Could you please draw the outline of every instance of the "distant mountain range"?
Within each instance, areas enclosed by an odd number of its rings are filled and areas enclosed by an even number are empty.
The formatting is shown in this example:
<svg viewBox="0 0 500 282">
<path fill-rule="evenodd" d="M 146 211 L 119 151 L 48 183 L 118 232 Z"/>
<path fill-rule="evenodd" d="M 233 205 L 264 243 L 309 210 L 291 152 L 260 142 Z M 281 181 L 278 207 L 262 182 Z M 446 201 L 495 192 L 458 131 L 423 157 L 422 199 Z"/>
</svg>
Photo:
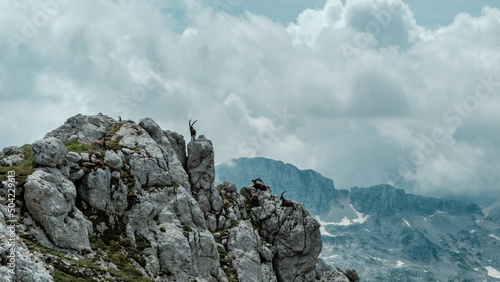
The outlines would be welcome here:
<svg viewBox="0 0 500 282">
<path fill-rule="evenodd" d="M 363 281 L 500 281 L 500 201 L 489 208 L 482 210 L 477 204 L 466 204 L 460 201 L 440 199 L 407 194 L 402 190 L 389 185 L 380 185 L 364 188 L 354 187 L 349 190 L 336 190 L 333 181 L 312 170 L 300 170 L 293 165 L 265 158 L 241 158 L 216 166 L 216 184 L 228 178 L 240 188 L 251 184 L 251 180 L 258 177 L 271 187 L 273 195 L 286 190 L 286 197 L 303 203 L 322 225 L 321 230 L 323 243 L 322 258 L 334 267 L 355 268 Z"/>
</svg>

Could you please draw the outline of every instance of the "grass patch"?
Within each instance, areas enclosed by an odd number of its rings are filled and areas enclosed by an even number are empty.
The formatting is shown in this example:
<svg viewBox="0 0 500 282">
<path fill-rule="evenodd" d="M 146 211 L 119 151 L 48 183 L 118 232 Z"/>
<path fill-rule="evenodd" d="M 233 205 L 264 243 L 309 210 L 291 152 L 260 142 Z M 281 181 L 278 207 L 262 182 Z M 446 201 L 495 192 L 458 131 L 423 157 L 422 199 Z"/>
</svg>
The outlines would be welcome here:
<svg viewBox="0 0 500 282">
<path fill-rule="evenodd" d="M 188 239 L 189 239 L 189 233 L 193 231 L 192 230 L 191 227 L 184 225 L 182 227 L 183 231 L 183 235 Z"/>
<path fill-rule="evenodd" d="M 54 281 L 67 281 L 84 282 L 88 281 L 87 279 L 76 277 L 65 272 L 57 268 L 54 268 L 54 273 L 53 277 Z"/>
<path fill-rule="evenodd" d="M 225 249 L 218 247 L 217 249 L 219 254 L 220 260 L 219 259 L 220 263 L 222 269 L 226 275 L 228 281 L 232 282 L 236 282 L 238 281 L 237 277 L 237 273 L 235 269 L 233 268 L 232 264 L 232 260 L 228 255 L 227 251 Z"/>
<path fill-rule="evenodd" d="M 17 165 L 13 166 L 4 167 L 0 167 L 0 182 L 7 180 L 7 175 L 8 171 L 15 171 L 15 178 L 18 183 L 18 187 L 23 186 L 27 181 L 28 176 L 34 172 L 33 162 L 34 160 L 31 148 L 33 147 L 28 144 L 21 146 L 24 151 L 25 160 L 21 163 Z"/>
<path fill-rule="evenodd" d="M 147 248 L 151 247 L 151 244 L 141 236 L 136 236 L 135 238 L 138 250 L 142 251 Z"/>
<path fill-rule="evenodd" d="M 67 145 L 66 148 L 69 151 L 67 152 L 85 153 L 89 153 L 97 146 L 93 146 L 90 144 L 85 144 L 75 140 L 73 141 L 71 141 L 70 145 Z"/>
</svg>

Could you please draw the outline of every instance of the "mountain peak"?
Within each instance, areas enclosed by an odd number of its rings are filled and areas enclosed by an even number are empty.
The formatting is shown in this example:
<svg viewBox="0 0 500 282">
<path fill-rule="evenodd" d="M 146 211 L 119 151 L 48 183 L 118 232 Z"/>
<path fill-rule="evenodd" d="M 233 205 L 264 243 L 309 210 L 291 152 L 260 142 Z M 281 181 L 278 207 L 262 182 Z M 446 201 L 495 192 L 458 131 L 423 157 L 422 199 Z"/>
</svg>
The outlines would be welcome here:
<svg viewBox="0 0 500 282">
<path fill-rule="evenodd" d="M 116 120 L 101 114 L 91 116 L 79 115 L 70 118 L 62 125 L 31 145 L 3 149 L 0 159 L 0 201 L 7 202 L 13 197 L 12 205 L 0 207 L 0 244 L 2 261 L 9 261 L 8 238 L 17 238 L 15 254 L 18 263 L 0 266 L 2 281 L 18 281 L 26 279 L 35 281 L 72 280 L 78 277 L 103 281 L 189 281 L 193 280 L 214 281 L 289 281 L 293 280 L 312 281 L 337 273 L 344 277 L 342 273 L 324 266 L 318 258 L 321 247 L 319 224 L 300 203 L 286 208 L 275 195 L 254 192 L 245 196 L 237 192 L 233 183 L 215 184 L 214 154 L 212 142 L 202 135 L 192 139 L 187 146 L 182 135 L 163 129 L 152 119 L 146 118 L 139 122 Z M 12 220 L 17 226 L 14 233 L 7 228 Z"/>
</svg>

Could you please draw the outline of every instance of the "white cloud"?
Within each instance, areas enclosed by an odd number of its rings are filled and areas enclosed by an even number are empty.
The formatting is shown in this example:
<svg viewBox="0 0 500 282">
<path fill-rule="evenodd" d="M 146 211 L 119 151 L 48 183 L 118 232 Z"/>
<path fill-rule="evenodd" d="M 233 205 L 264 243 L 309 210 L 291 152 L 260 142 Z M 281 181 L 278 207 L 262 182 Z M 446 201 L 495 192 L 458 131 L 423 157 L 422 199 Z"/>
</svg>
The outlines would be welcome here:
<svg viewBox="0 0 500 282">
<path fill-rule="evenodd" d="M 8 4 L 0 17 L 0 34 L 5 38 L 21 38 L 20 44 L 13 49 L 9 40 L 0 42 L 0 116 L 2 136 L 1 146 L 31 142 L 60 125 L 71 115 L 103 113 L 138 120 L 146 116 L 154 118 L 164 127 L 188 136 L 187 123 L 188 119 L 198 119 L 197 131 L 214 141 L 218 163 L 239 156 L 265 156 L 289 162 L 303 168 L 313 168 L 334 179 L 339 188 L 392 181 L 412 188 L 412 192 L 433 194 L 466 193 L 472 189 L 480 193 L 495 190 L 500 177 L 495 167 L 500 161 L 498 126 L 499 91 L 473 105 L 481 77 L 500 82 L 500 73 L 494 73 L 500 61 L 500 13 L 499 9 L 484 7 L 481 17 L 459 14 L 451 25 L 429 30 L 419 26 L 408 6 L 399 0 L 349 1 L 344 5 L 338 0 L 328 0 L 322 9 L 302 11 L 295 22 L 285 26 L 266 17 L 248 13 L 235 16 L 209 8 L 196 1 L 167 3 L 152 0 L 141 4 L 127 0 L 70 2 L 48 12 L 36 1 L 23 1 L 24 8 Z M 412 165 L 412 174 L 406 178 L 398 175 L 400 156 L 411 162 L 410 157 L 428 139 L 436 143 L 421 165 Z M 47 13 L 47 21 L 26 37 L 23 33 L 37 13 Z M 439 129 L 451 133 L 447 142 L 435 142 L 433 135 Z M 387 175 L 400 177 L 391 180 Z"/>
</svg>

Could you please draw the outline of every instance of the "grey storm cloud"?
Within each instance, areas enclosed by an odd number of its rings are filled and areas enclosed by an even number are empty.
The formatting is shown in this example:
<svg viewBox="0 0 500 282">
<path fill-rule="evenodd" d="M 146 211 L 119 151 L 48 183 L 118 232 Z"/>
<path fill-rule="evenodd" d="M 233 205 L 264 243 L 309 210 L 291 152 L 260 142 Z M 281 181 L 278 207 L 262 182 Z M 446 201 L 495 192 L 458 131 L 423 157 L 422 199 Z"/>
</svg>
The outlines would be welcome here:
<svg viewBox="0 0 500 282">
<path fill-rule="evenodd" d="M 410 6 L 399 0 L 351 1 L 330 0 L 312 9 L 303 9 L 294 21 L 289 22 L 246 11 L 244 3 L 234 8 L 235 13 L 197 1 L 150 1 L 139 3 L 130 0 L 108 1 L 75 1 L 51 0 L 42 3 L 38 1 L 3 1 L 0 19 L 0 92 L 0 147 L 30 143 L 62 124 L 69 117 L 78 113 L 93 114 L 100 112 L 115 117 L 137 120 L 147 116 L 153 118 L 164 128 L 189 136 L 187 120 L 198 119 L 197 131 L 214 141 L 217 163 L 240 157 L 263 156 L 292 163 L 302 168 L 312 168 L 335 180 L 337 187 L 391 183 L 415 193 L 430 195 L 498 195 L 500 179 L 499 117 L 500 9 L 485 7 L 479 15 L 457 14 L 449 25 L 425 28 L 416 21 Z"/>
</svg>

